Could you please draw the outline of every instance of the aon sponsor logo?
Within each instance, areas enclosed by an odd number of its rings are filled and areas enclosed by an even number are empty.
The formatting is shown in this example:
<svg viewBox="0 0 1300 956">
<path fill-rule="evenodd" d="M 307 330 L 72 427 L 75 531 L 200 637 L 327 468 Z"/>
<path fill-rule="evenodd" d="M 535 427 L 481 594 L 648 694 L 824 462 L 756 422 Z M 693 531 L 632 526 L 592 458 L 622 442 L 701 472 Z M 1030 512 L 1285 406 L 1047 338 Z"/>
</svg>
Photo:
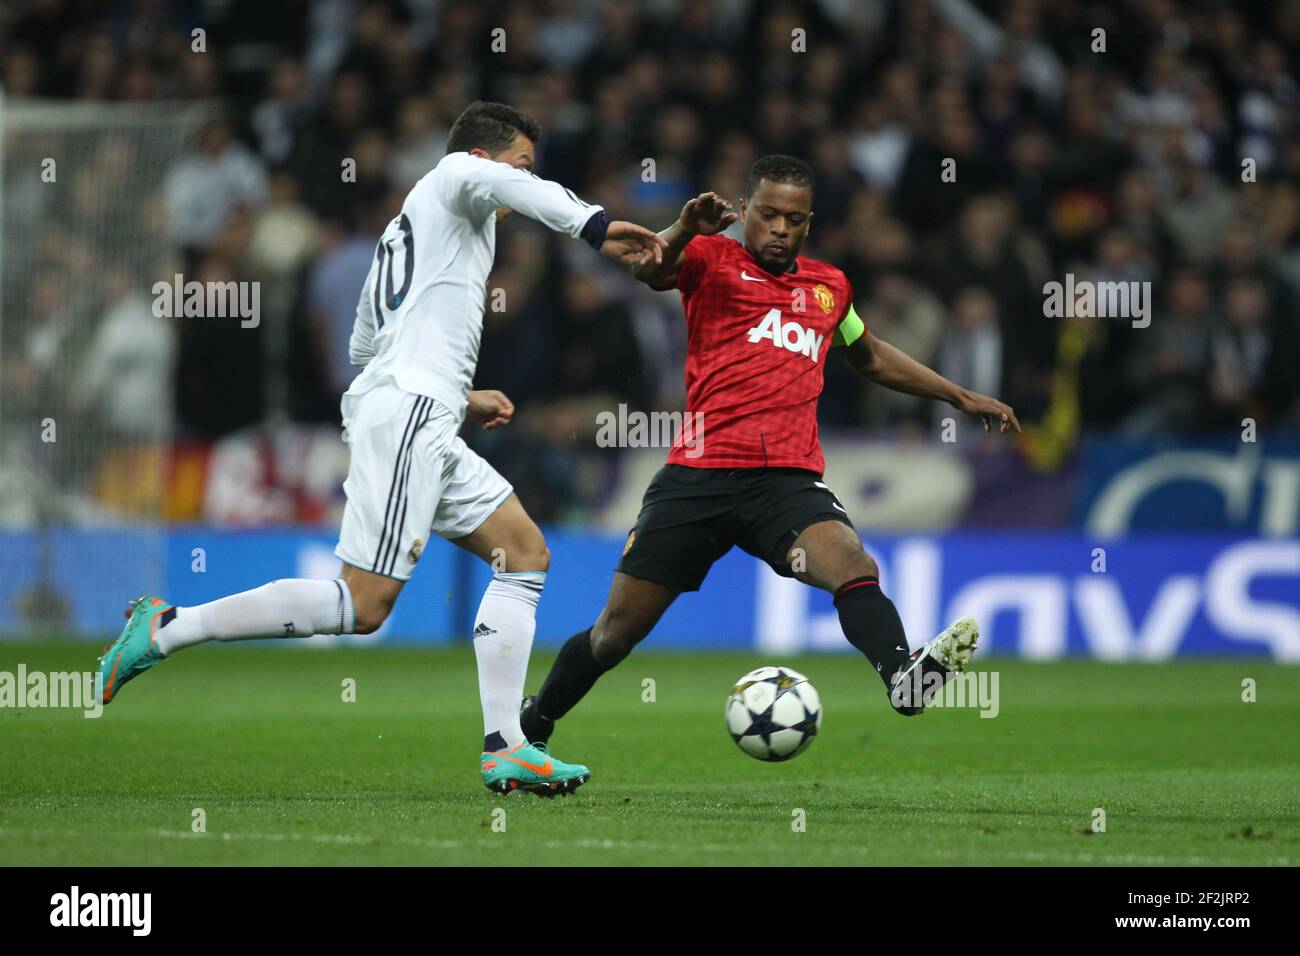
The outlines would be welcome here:
<svg viewBox="0 0 1300 956">
<path fill-rule="evenodd" d="M 797 322 L 790 320 L 783 321 L 780 310 L 771 308 L 766 314 L 760 324 L 748 331 L 748 342 L 757 343 L 765 339 L 770 340 L 773 346 L 783 347 L 790 351 L 804 355 L 815 362 L 818 358 L 824 335 L 817 335 L 810 329 L 806 329 Z"/>
</svg>

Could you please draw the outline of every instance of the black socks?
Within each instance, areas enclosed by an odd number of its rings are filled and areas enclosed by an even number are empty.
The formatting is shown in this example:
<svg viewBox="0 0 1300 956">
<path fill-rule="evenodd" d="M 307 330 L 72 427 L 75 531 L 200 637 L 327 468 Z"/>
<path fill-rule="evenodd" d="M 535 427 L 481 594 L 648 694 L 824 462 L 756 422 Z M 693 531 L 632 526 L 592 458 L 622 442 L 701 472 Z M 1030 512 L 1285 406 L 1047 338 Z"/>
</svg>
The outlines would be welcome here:
<svg viewBox="0 0 1300 956">
<path fill-rule="evenodd" d="M 601 675 L 608 669 L 600 665 L 594 658 L 590 642 L 591 628 L 570 637 L 562 647 L 557 658 L 545 680 L 538 695 L 537 707 L 540 715 L 550 720 L 559 720 L 587 694 Z"/>
<path fill-rule="evenodd" d="M 849 641 L 869 659 L 888 688 L 893 675 L 905 666 L 911 654 L 899 615 L 892 601 L 883 594 L 875 577 L 863 577 L 848 581 L 835 592 L 834 599 L 843 631 Z M 562 647 L 538 694 L 537 712 L 547 720 L 557 720 L 563 717 L 587 694 L 607 668 L 597 662 L 590 646 L 591 629 L 571 636 Z"/>
<path fill-rule="evenodd" d="M 861 577 L 845 583 L 834 593 L 834 601 L 843 630 L 848 640 L 870 660 L 888 688 L 893 675 L 907 663 L 910 653 L 902 624 L 893 602 L 883 594 L 875 577 Z"/>
</svg>

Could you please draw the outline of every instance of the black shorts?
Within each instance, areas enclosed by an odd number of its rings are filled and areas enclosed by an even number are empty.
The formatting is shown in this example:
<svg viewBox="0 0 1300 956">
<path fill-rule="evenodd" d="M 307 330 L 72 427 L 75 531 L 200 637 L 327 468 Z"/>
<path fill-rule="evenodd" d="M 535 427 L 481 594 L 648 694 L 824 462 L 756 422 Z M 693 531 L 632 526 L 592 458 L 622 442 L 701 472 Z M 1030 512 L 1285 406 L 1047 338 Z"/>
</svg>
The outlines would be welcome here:
<svg viewBox="0 0 1300 956">
<path fill-rule="evenodd" d="M 820 521 L 836 520 L 853 527 L 844 509 L 816 472 L 794 468 L 695 468 L 668 463 L 656 475 L 646 491 L 637 521 L 627 540 L 617 571 L 683 591 L 697 591 L 712 565 L 735 545 L 769 564 L 779 575 L 795 576 L 786 560 L 795 540 L 804 529 Z"/>
</svg>

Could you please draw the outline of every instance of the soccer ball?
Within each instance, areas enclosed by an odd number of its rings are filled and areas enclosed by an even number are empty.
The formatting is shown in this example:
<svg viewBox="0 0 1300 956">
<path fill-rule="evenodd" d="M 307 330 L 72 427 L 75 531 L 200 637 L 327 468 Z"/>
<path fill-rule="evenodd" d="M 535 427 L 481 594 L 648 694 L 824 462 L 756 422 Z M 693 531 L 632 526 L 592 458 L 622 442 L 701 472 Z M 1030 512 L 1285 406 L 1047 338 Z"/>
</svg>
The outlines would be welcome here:
<svg viewBox="0 0 1300 956">
<path fill-rule="evenodd" d="M 736 684 L 727 700 L 725 718 L 728 731 L 742 751 L 757 759 L 774 762 L 788 760 L 806 749 L 818 732 L 822 716 L 819 694 L 804 675 L 785 667 L 763 666 L 744 675 Z"/>
</svg>

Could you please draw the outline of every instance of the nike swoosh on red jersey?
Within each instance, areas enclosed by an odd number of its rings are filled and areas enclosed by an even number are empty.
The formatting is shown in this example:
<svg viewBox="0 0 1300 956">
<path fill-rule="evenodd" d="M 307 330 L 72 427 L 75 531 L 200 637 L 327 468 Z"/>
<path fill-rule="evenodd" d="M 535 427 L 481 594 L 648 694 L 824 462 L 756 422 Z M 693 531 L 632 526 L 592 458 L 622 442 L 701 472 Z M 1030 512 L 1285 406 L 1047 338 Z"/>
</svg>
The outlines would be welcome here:
<svg viewBox="0 0 1300 956">
<path fill-rule="evenodd" d="M 741 277 L 743 280 L 757 282 L 764 282 L 768 281 L 768 279 L 749 276 L 746 271 L 742 268 Z"/>
</svg>

